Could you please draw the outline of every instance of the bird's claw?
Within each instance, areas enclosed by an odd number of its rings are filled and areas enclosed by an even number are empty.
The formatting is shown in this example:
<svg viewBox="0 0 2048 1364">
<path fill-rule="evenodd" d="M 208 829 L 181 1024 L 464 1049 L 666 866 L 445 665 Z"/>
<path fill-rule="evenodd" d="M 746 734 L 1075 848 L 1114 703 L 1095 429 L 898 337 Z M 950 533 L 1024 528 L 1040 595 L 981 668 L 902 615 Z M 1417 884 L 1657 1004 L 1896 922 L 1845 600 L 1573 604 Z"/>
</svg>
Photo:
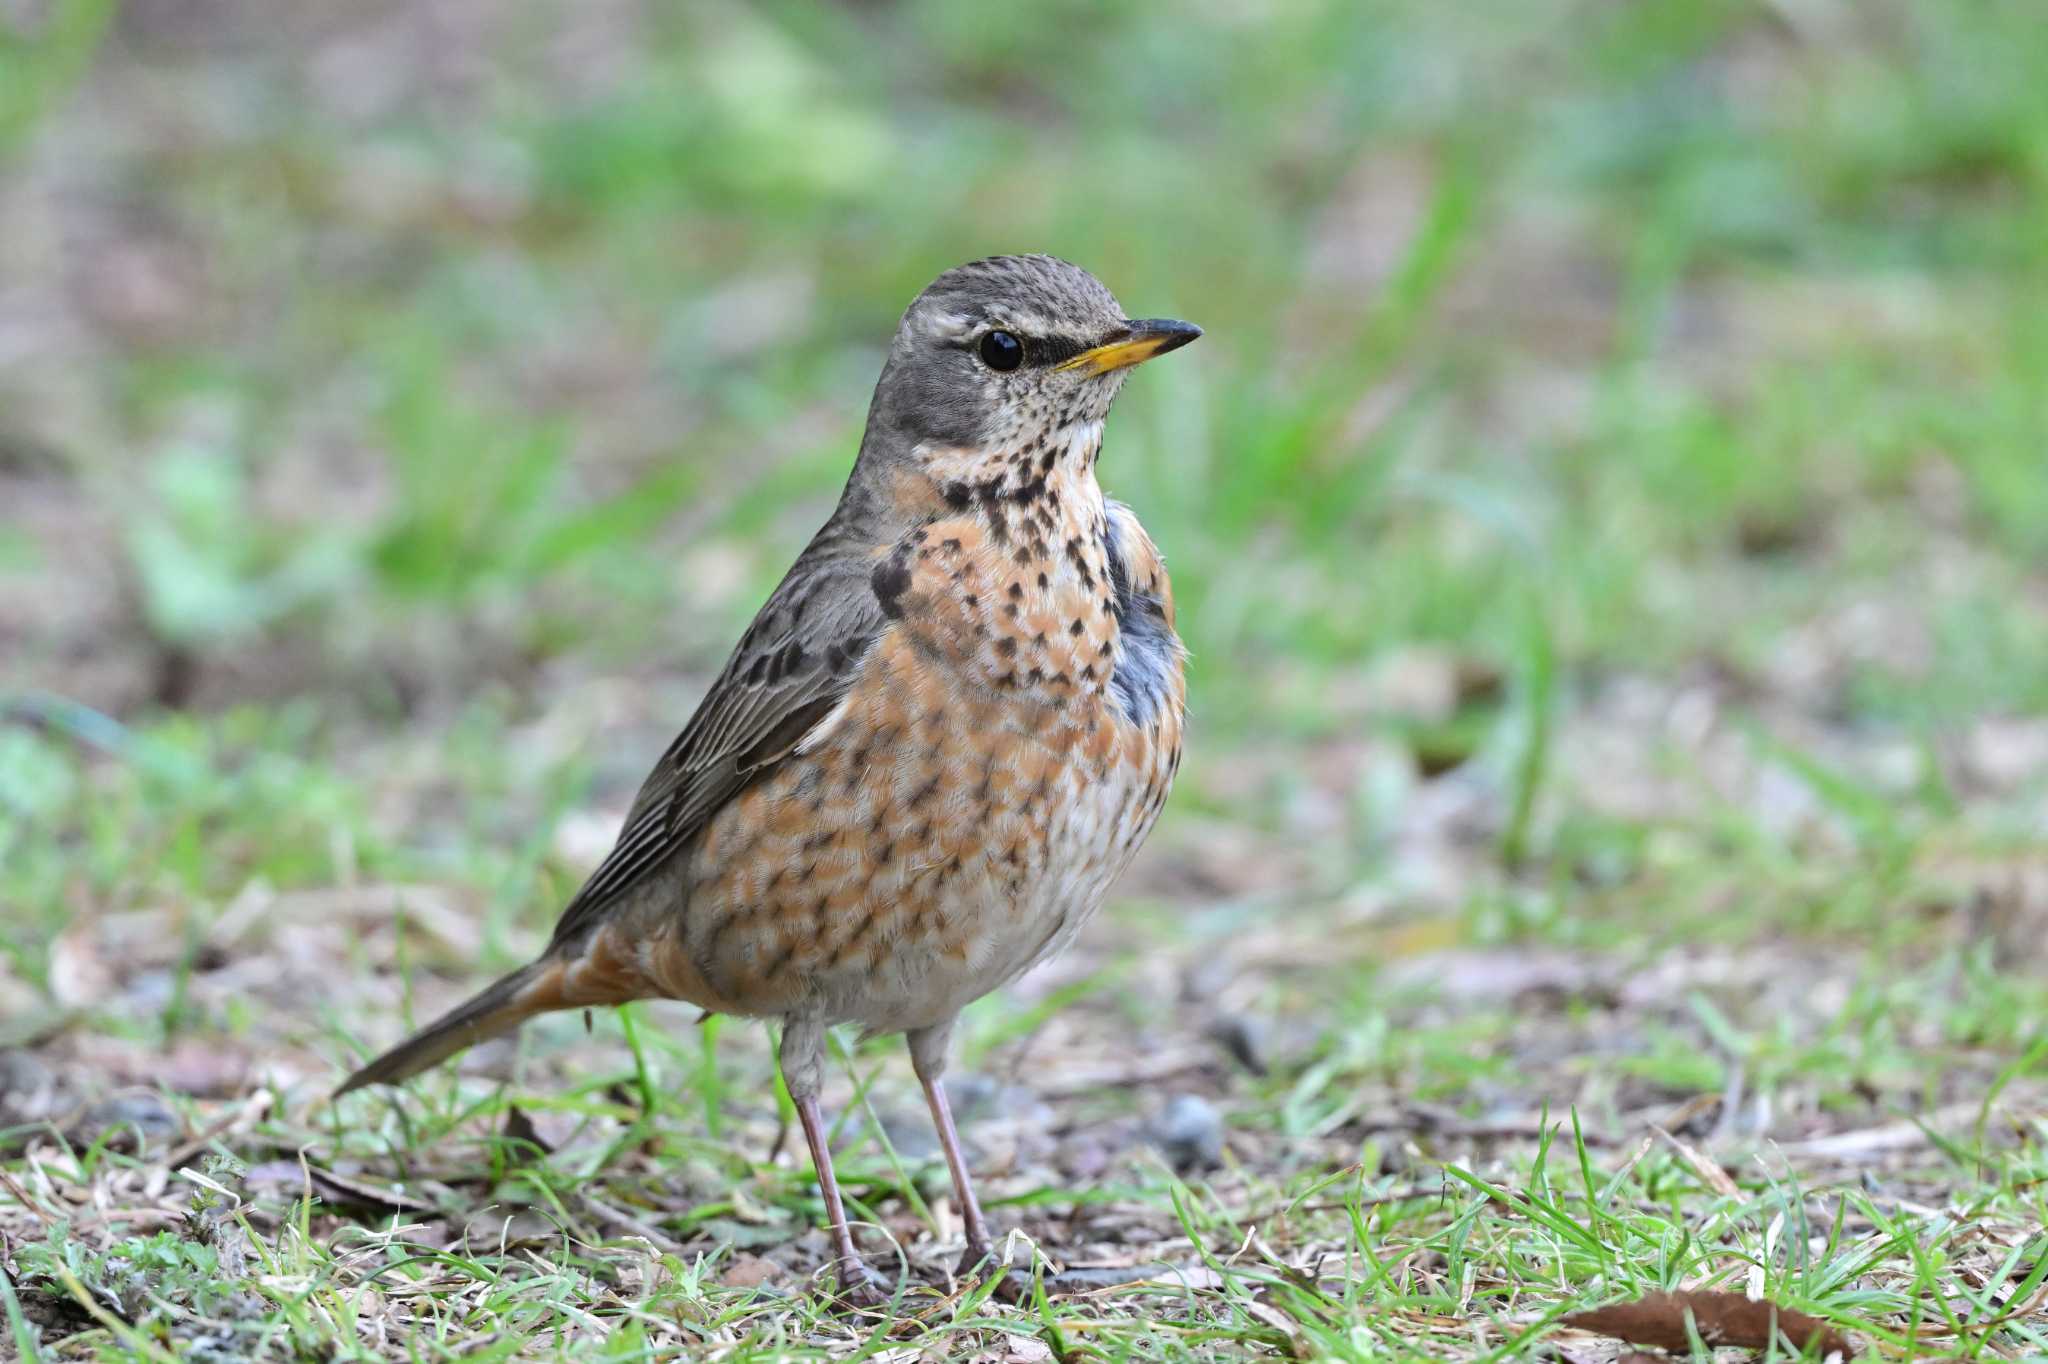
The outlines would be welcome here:
<svg viewBox="0 0 2048 1364">
<path fill-rule="evenodd" d="M 985 1271 L 992 1273 L 1003 1271 L 1008 1267 L 997 1259 L 995 1247 L 988 1240 L 970 1240 L 954 1272 L 955 1277 L 962 1280 L 981 1278 Z"/>
<path fill-rule="evenodd" d="M 862 1260 L 840 1260 L 837 1269 L 837 1288 L 833 1299 L 838 1306 L 856 1311 L 875 1311 L 887 1305 L 891 1298 L 890 1285 L 880 1274 Z"/>
</svg>

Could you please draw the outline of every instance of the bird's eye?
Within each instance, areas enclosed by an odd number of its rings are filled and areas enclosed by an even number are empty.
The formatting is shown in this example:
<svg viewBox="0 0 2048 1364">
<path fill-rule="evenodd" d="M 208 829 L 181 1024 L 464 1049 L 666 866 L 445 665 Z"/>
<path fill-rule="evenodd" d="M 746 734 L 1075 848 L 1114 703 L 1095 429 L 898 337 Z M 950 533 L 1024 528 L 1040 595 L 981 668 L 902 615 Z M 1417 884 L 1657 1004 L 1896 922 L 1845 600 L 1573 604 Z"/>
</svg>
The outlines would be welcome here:
<svg viewBox="0 0 2048 1364">
<path fill-rule="evenodd" d="M 978 347 L 979 358 L 991 369 L 1004 372 L 1016 370 L 1023 361 L 1023 347 L 1017 338 L 1009 332 L 996 330 L 987 333 L 981 338 Z"/>
</svg>

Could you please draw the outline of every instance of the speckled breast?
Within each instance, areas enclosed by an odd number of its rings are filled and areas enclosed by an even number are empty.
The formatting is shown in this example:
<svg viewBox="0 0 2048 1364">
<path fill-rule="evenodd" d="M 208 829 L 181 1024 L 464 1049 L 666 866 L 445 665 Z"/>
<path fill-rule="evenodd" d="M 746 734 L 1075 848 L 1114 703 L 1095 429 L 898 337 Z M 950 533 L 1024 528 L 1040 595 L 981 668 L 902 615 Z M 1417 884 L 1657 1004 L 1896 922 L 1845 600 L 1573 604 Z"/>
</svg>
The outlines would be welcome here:
<svg viewBox="0 0 2048 1364">
<path fill-rule="evenodd" d="M 853 689 L 790 759 L 714 818 L 695 856 L 681 945 L 716 997 L 704 1003 L 750 1013 L 815 1012 L 882 1032 L 935 1025 L 1064 945 L 1098 906 L 1157 818 L 1178 763 L 1182 724 L 1181 648 L 1173 634 L 1171 598 L 1156 552 L 1127 511 L 1103 502 L 1090 477 L 1056 498 L 1051 538 L 1041 517 L 1020 526 L 969 513 L 924 525 L 877 559 L 873 585 L 890 623 L 861 664 Z"/>
</svg>

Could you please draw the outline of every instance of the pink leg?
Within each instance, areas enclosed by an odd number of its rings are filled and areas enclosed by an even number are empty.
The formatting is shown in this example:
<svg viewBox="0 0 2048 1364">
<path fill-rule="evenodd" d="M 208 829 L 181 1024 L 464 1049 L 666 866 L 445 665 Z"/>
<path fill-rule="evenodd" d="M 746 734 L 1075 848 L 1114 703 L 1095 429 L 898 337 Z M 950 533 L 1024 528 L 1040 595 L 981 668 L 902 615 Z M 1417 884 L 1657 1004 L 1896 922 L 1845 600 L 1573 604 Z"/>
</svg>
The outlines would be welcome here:
<svg viewBox="0 0 2048 1364">
<path fill-rule="evenodd" d="M 966 1249 L 957 1272 L 964 1278 L 994 1254 L 992 1239 L 975 1196 L 941 1079 L 937 1075 L 921 1076 L 924 1090 L 949 1169 L 966 1232 Z"/>
<path fill-rule="evenodd" d="M 824 1199 L 835 1256 L 835 1266 L 842 1298 L 856 1307 L 876 1307 L 884 1301 L 873 1272 L 861 1258 L 852 1238 L 833 1166 L 820 1111 L 815 1095 L 807 1095 L 795 1101 Z"/>
</svg>

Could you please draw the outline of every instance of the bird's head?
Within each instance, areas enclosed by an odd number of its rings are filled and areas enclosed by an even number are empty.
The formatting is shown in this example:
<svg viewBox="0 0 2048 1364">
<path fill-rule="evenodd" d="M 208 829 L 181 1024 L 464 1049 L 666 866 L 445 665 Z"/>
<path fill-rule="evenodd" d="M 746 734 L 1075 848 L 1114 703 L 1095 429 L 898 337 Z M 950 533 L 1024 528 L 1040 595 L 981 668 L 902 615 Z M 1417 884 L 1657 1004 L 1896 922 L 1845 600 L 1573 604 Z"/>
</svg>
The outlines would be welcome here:
<svg viewBox="0 0 2048 1364">
<path fill-rule="evenodd" d="M 987 258 L 949 270 L 927 287 L 908 308 L 899 326 L 873 400 L 864 452 L 896 460 L 957 465 L 966 457 L 1012 462 L 1027 450 L 1040 459 L 1082 441 L 1093 447 L 1102 422 L 1131 367 L 1194 340 L 1202 331 L 1190 323 L 1166 319 L 1130 320 L 1109 290 L 1087 270 L 1051 256 L 1026 255 Z"/>
</svg>

